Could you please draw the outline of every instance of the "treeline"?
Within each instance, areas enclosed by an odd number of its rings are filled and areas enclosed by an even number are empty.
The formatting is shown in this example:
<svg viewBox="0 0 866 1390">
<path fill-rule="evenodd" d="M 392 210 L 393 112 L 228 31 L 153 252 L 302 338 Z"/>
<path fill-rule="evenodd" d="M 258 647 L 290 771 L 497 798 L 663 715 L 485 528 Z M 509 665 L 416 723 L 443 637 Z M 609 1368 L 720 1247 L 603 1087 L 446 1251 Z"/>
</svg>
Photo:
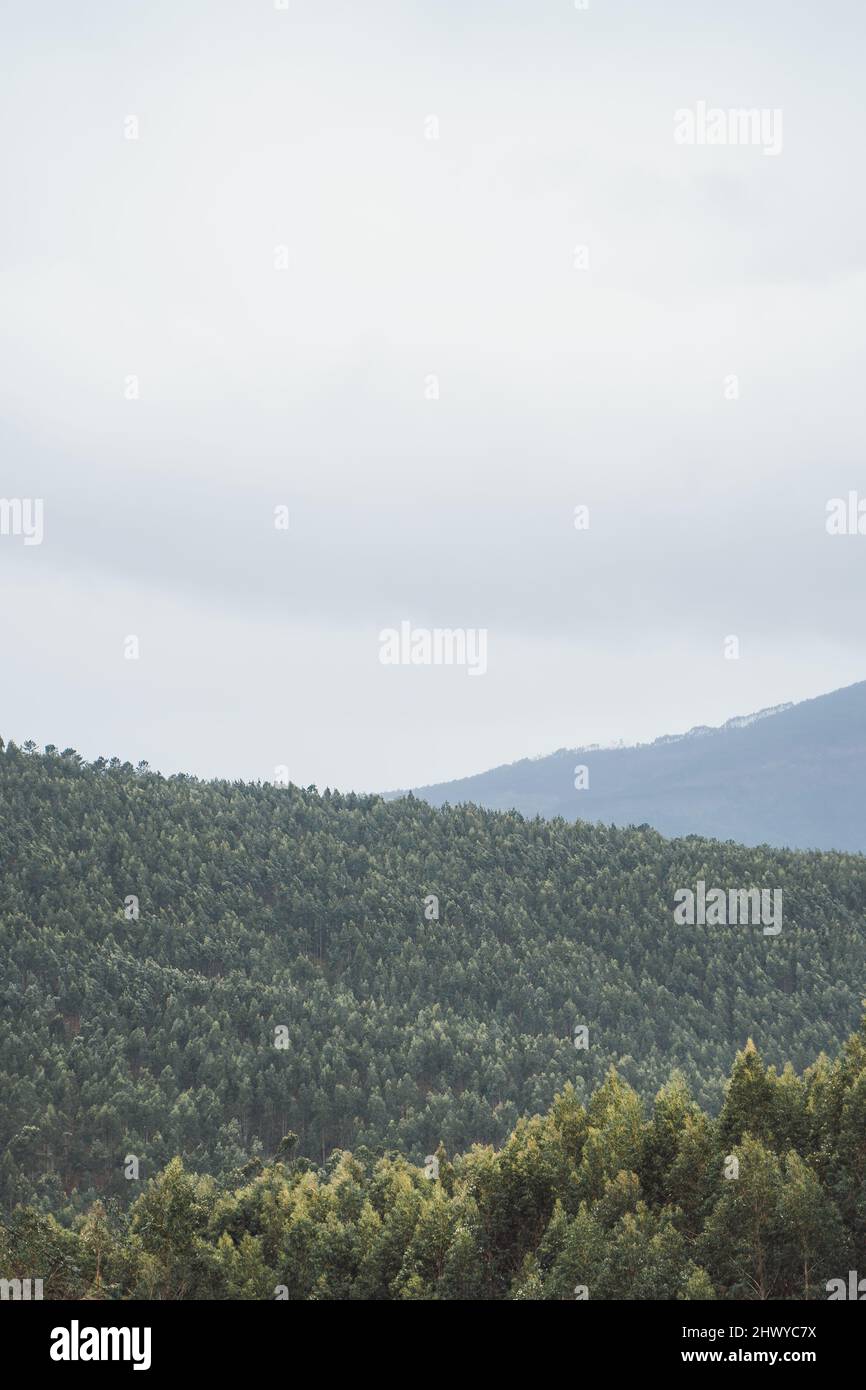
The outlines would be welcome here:
<svg viewBox="0 0 866 1390">
<path fill-rule="evenodd" d="M 8 745 L 0 754 L 0 1197 L 4 1210 L 25 1202 L 69 1222 L 98 1199 L 127 1203 L 137 1190 L 131 1169 L 146 1181 L 182 1154 L 186 1172 L 224 1179 L 249 1161 L 273 1156 L 289 1130 L 298 1136 L 297 1157 L 322 1166 L 334 1150 L 401 1153 L 417 1165 L 441 1143 L 453 1154 L 479 1142 L 522 1147 L 520 1116 L 545 1112 L 570 1083 L 575 1107 L 599 1090 L 611 1066 L 646 1101 L 680 1068 L 702 1110 L 717 1115 L 734 1052 L 751 1035 L 768 1062 L 803 1069 L 823 1050 L 834 1050 L 857 1024 L 866 956 L 866 858 L 856 855 L 787 853 L 698 839 L 668 841 L 645 827 L 628 830 L 537 820 L 465 806 L 436 810 L 419 801 L 162 776 L 112 759 L 85 765 L 74 751 Z M 699 881 L 725 888 L 781 889 L 785 923 L 776 937 L 755 926 L 678 926 L 673 921 L 674 893 Z M 399 1181 L 419 1186 L 410 1166 L 396 1164 Z M 575 1028 L 588 1028 L 588 1048 L 575 1048 Z M 254 1200 L 287 1178 L 271 1173 Z M 445 1188 L 419 1184 L 426 1203 Z"/>
<path fill-rule="evenodd" d="M 179 1158 L 146 1184 L 130 1208 L 97 1201 L 66 1230 L 52 1215 L 20 1208 L 0 1230 L 0 1278 L 42 1278 L 45 1299 L 529 1300 L 824 1299 L 848 1295 L 851 1269 L 866 1271 L 866 1024 L 834 1063 L 822 1058 L 802 1076 L 765 1067 L 751 1043 L 736 1059 L 720 1116 L 711 1118 L 692 1101 L 681 1078 L 671 1079 L 646 1115 L 637 1093 L 612 1071 L 584 1108 L 569 1084 L 544 1117 L 521 1120 L 500 1151 L 482 1145 L 451 1161 L 441 1145 L 422 1170 L 399 1157 L 337 1151 L 322 1169 L 294 1156 L 295 1135 L 285 1136 L 278 1160 L 266 1166 L 254 1158 L 227 1185 L 186 1171 Z"/>
</svg>

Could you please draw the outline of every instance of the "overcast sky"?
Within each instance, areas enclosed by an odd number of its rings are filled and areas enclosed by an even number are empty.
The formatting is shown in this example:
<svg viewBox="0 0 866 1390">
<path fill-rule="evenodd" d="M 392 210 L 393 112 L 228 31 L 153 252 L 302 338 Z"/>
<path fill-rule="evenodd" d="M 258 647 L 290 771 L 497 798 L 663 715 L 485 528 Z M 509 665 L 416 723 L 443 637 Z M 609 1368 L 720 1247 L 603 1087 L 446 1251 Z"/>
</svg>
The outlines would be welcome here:
<svg viewBox="0 0 866 1390">
<path fill-rule="evenodd" d="M 43 544 L 0 534 L 1 734 L 206 775 L 270 779 L 281 764 L 297 782 L 372 790 L 438 781 L 562 746 L 650 738 L 866 678 L 866 536 L 828 536 L 826 502 L 856 489 L 865 498 L 863 3 L 804 5 L 772 0 L 592 0 L 584 12 L 570 0 L 287 1 L 193 0 L 7 3 L 2 12 L 2 256 L 0 497 L 44 500 Z M 407 620 L 415 626 L 486 629 L 487 674 L 473 679 L 463 667 L 382 665 L 379 632 Z M 782 146 L 678 144 L 674 112 L 698 106 L 780 110 Z M 727 636 L 739 637 L 740 660 L 724 659 Z M 574 529 L 577 505 L 589 507 L 589 530 Z M 288 530 L 274 527 L 275 507 L 288 507 Z"/>
</svg>

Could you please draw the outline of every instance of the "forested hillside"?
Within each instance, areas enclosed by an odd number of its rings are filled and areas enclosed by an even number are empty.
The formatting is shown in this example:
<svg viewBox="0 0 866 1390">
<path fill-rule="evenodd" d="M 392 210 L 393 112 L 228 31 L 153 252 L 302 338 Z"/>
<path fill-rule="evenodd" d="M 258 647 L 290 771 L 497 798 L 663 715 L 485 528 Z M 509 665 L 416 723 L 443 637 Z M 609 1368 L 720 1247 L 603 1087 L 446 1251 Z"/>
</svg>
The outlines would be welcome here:
<svg viewBox="0 0 866 1390">
<path fill-rule="evenodd" d="M 416 794 L 433 805 L 469 802 L 493 809 L 516 809 L 527 815 L 559 816 L 621 825 L 647 823 L 668 837 L 696 833 L 752 845 L 765 843 L 780 847 L 866 852 L 866 681 L 825 695 L 742 719 L 734 718 L 720 728 L 697 728 L 680 737 L 668 736 L 638 747 L 562 749 L 545 757 L 524 760 L 448 783 L 416 788 Z M 575 768 L 587 768 L 577 779 Z"/>
<path fill-rule="evenodd" d="M 290 1130 L 298 1136 L 297 1154 L 321 1165 L 334 1149 L 397 1150 L 418 1164 L 442 1142 L 450 1153 L 505 1140 L 522 1115 L 544 1112 L 569 1082 L 577 1105 L 600 1086 L 611 1066 L 647 1100 L 680 1068 L 703 1109 L 716 1114 L 735 1052 L 751 1035 L 769 1063 L 807 1066 L 857 1026 L 866 960 L 866 858 L 779 852 L 693 838 L 668 842 L 646 827 L 624 830 L 486 812 L 473 807 L 436 810 L 422 802 L 162 776 L 112 760 L 87 766 L 72 752 L 8 747 L 0 754 L 0 1096 L 0 1192 L 5 1208 L 24 1200 L 68 1214 L 100 1196 L 126 1202 L 178 1153 L 189 1171 L 226 1176 L 258 1154 L 269 1158 Z M 676 926 L 673 894 L 701 879 L 726 888 L 768 887 L 784 893 L 784 925 L 775 937 L 754 926 Z M 587 1049 L 573 1045 L 578 1024 L 589 1028 Z M 127 1177 L 130 1156 L 138 1160 L 139 1181 Z"/>
<path fill-rule="evenodd" d="M 850 1270 L 863 1272 L 866 1219 L 866 1030 L 860 1030 L 833 1064 L 823 1058 L 802 1077 L 767 1069 L 750 1044 L 736 1058 L 721 1115 L 713 1121 L 692 1102 L 681 1080 L 675 1078 L 645 1111 L 634 1091 L 612 1073 L 584 1108 L 569 1085 L 544 1116 L 521 1121 L 499 1152 L 481 1145 L 452 1161 L 442 1147 L 423 1171 L 401 1157 L 335 1153 L 322 1171 L 293 1156 L 290 1137 L 277 1163 L 265 1166 L 253 1159 L 225 1185 L 189 1173 L 178 1158 L 147 1183 L 126 1215 L 114 1201 L 96 1203 L 67 1230 L 51 1216 L 20 1208 L 0 1230 L 0 1278 L 44 1278 L 44 1298 L 375 1300 L 834 1299 L 852 1297 Z"/>
</svg>

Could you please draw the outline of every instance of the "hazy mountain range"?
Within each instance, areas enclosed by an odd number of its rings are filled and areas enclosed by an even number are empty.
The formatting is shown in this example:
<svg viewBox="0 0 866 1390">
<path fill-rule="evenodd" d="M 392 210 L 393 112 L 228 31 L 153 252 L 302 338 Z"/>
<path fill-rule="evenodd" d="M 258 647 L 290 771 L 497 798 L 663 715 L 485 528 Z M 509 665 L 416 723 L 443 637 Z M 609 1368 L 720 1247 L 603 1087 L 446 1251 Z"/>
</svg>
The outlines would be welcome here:
<svg viewBox="0 0 866 1390">
<path fill-rule="evenodd" d="M 415 795 L 433 804 L 472 802 L 491 809 L 515 809 L 525 815 L 597 821 L 619 825 L 647 824 L 668 836 L 699 835 L 751 844 L 856 851 L 866 851 L 866 680 L 816 698 L 732 718 L 719 728 L 697 727 L 682 735 L 665 736 L 645 745 L 607 748 L 587 746 L 559 750 L 547 756 L 523 760 L 455 781 L 412 789 Z"/>
</svg>

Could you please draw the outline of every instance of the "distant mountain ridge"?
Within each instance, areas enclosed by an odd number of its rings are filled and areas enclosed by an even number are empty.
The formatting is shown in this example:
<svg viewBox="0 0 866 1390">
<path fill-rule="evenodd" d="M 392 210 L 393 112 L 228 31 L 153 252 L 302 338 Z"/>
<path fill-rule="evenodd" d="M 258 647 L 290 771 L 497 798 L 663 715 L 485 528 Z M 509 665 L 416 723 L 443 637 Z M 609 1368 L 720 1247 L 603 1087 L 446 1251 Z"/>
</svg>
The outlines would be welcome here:
<svg viewBox="0 0 866 1390">
<path fill-rule="evenodd" d="M 683 735 L 664 735 L 653 741 L 655 743 L 669 743 L 703 735 L 720 733 L 729 729 L 746 727 L 762 719 L 793 708 L 793 701 L 764 708 L 746 715 L 732 717 L 720 726 L 710 726 L 702 725 L 694 726 Z"/>
<path fill-rule="evenodd" d="M 806 849 L 866 851 L 866 685 L 864 681 L 813 699 L 768 707 L 748 715 L 735 716 L 719 727 L 696 726 L 683 734 L 662 736 L 651 743 L 603 748 L 585 745 L 517 762 L 451 782 L 413 788 L 413 794 L 437 806 L 466 802 L 497 810 L 516 810 L 527 816 L 560 817 L 621 825 L 648 824 L 667 836 L 699 835 L 744 843 Z M 587 767 L 588 787 L 575 788 L 575 766 L 581 763 Z"/>
<path fill-rule="evenodd" d="M 610 744 L 585 744 L 566 749 L 557 750 L 557 752 L 573 753 L 604 750 L 609 751 L 614 750 L 619 751 L 675 743 L 688 739 L 721 733 L 726 729 L 743 728 L 761 719 L 794 707 L 792 702 L 787 702 L 764 708 L 746 715 L 734 716 L 720 726 L 696 725 L 681 734 L 662 735 L 647 743 L 626 744 L 623 740 Z M 542 761 L 553 755 L 541 754 L 532 756 L 528 761 L 537 762 Z M 394 795 L 405 795 L 404 791 Z"/>
</svg>

